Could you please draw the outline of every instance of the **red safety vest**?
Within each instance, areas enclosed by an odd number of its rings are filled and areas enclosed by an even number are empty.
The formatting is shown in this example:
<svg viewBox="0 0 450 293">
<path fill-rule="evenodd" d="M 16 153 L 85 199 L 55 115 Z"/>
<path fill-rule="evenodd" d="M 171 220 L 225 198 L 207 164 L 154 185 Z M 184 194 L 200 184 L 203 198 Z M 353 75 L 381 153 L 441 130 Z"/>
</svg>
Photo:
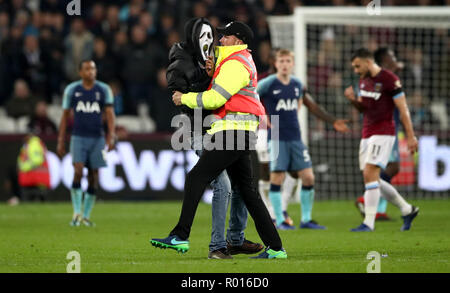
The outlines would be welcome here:
<svg viewBox="0 0 450 293">
<path fill-rule="evenodd" d="M 46 146 L 40 141 L 42 147 L 44 150 L 44 161 L 42 165 L 29 171 L 25 172 L 19 170 L 18 175 L 18 182 L 21 187 L 35 187 L 44 186 L 47 188 L 51 188 L 49 168 L 47 160 L 45 156 Z M 26 150 L 23 151 L 26 152 Z"/>
<path fill-rule="evenodd" d="M 255 65 L 251 55 L 247 49 L 238 51 L 225 58 L 219 65 L 215 71 L 210 85 L 208 89 L 210 89 L 214 85 L 215 79 L 219 73 L 222 66 L 226 61 L 232 60 L 236 60 L 243 64 L 249 73 L 250 75 L 250 81 L 248 85 L 243 88 L 238 92 L 229 98 L 227 102 L 221 107 L 212 112 L 221 119 L 229 112 L 240 112 L 253 114 L 259 117 L 265 114 L 265 109 L 260 101 L 258 93 L 256 92 L 257 82 L 257 73 Z"/>
</svg>

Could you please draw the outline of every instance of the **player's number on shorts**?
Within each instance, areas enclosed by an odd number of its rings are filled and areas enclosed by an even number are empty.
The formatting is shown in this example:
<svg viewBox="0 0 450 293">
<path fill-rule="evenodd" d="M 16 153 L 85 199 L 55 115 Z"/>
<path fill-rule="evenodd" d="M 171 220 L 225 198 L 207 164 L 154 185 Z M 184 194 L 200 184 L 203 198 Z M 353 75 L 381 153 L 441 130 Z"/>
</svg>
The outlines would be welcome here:
<svg viewBox="0 0 450 293">
<path fill-rule="evenodd" d="M 372 150 L 372 154 L 375 155 L 379 155 L 379 154 L 381 150 L 381 146 L 379 145 L 373 145 Z"/>
<path fill-rule="evenodd" d="M 307 150 L 304 150 L 303 153 L 304 161 L 306 162 L 310 161 L 310 156 Z"/>
</svg>

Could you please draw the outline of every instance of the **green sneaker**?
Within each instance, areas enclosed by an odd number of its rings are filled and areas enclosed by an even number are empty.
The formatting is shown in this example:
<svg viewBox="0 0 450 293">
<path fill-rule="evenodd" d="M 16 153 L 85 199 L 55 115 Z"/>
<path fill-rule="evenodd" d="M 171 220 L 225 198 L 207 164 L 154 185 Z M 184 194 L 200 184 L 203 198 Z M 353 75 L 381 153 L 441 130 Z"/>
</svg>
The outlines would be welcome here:
<svg viewBox="0 0 450 293">
<path fill-rule="evenodd" d="M 287 258 L 287 254 L 285 250 L 282 248 L 281 250 L 277 251 L 273 250 L 268 247 L 267 247 L 265 251 L 258 255 L 254 257 L 252 257 L 250 258 L 257 259 L 285 259 Z"/>
<path fill-rule="evenodd" d="M 167 248 L 173 249 L 177 251 L 182 253 L 186 253 L 189 249 L 189 241 L 185 240 L 181 240 L 178 236 L 174 235 L 172 235 L 162 239 L 156 239 L 156 238 L 149 240 L 153 247 L 154 246 L 158 248 L 166 249 Z"/>
</svg>

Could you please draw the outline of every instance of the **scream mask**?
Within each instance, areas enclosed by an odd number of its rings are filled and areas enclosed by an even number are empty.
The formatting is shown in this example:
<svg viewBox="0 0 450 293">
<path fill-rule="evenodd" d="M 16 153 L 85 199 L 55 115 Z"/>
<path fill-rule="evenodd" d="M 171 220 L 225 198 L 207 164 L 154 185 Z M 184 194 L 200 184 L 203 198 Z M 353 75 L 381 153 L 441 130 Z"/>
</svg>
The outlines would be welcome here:
<svg viewBox="0 0 450 293">
<path fill-rule="evenodd" d="M 196 60 L 202 65 L 206 65 L 205 64 L 207 57 L 213 54 L 214 30 L 212 26 L 209 21 L 205 18 L 196 18 L 189 20 L 185 27 L 185 38 L 187 46 L 190 52 L 194 55 Z"/>
<path fill-rule="evenodd" d="M 203 23 L 200 30 L 199 40 L 198 40 L 200 52 L 202 57 L 204 61 L 206 61 L 208 56 L 212 53 L 213 36 L 213 32 L 211 26 Z"/>
</svg>

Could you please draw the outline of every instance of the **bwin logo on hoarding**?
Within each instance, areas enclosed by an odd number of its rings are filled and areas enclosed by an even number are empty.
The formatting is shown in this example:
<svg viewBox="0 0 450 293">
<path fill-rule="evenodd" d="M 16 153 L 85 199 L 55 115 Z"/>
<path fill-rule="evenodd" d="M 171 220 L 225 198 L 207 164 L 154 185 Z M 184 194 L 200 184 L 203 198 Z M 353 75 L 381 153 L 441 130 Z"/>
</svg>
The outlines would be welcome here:
<svg viewBox="0 0 450 293">
<path fill-rule="evenodd" d="M 81 14 L 81 0 L 74 0 L 67 4 L 66 11 L 69 16 L 77 15 L 80 16 Z"/>
</svg>

